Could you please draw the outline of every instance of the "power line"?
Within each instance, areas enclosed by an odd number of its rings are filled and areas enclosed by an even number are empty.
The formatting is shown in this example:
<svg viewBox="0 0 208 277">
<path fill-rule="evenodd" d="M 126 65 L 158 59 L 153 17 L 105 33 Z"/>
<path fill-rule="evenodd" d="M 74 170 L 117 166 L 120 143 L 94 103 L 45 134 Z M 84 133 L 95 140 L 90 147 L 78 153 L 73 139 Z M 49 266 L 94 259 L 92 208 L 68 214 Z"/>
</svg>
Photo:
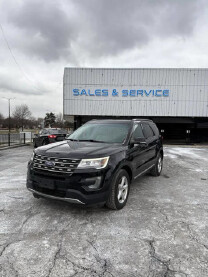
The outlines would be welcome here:
<svg viewBox="0 0 208 277">
<path fill-rule="evenodd" d="M 29 78 L 20 65 L 17 61 L 14 55 L 7 39 L 5 33 L 1 24 L 0 22 L 0 27 L 3 37 L 4 40 L 14 61 L 16 65 L 22 74 L 24 75 L 25 79 L 27 79 L 28 82 L 32 83 L 33 88 L 39 91 L 43 92 L 45 91 L 41 90 L 41 88 L 39 88 L 35 86 L 34 87 L 33 81 Z"/>
</svg>

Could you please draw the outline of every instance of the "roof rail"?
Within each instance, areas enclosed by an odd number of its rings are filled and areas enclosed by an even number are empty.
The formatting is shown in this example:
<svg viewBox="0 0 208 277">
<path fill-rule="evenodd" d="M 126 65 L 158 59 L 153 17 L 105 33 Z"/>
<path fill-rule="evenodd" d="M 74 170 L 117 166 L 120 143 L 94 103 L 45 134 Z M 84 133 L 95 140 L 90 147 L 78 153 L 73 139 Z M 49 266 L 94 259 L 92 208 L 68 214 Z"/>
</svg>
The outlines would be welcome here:
<svg viewBox="0 0 208 277">
<path fill-rule="evenodd" d="M 151 119 L 139 118 L 135 118 L 131 120 L 136 121 L 148 121 L 153 122 Z"/>
</svg>

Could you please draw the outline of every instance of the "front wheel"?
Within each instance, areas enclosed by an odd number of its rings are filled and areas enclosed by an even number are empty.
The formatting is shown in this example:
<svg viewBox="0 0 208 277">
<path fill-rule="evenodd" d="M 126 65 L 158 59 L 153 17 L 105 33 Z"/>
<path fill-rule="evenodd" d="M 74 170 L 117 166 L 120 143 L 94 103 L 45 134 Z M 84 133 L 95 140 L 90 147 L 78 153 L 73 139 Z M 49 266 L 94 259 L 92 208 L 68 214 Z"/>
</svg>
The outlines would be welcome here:
<svg viewBox="0 0 208 277">
<path fill-rule="evenodd" d="M 161 154 L 159 154 L 155 165 L 151 171 L 150 170 L 151 175 L 155 176 L 159 176 L 161 173 L 163 165 L 163 159 Z"/>
<path fill-rule="evenodd" d="M 106 203 L 106 206 L 111 209 L 118 210 L 123 208 L 126 204 L 128 198 L 130 186 L 130 179 L 128 173 L 123 169 L 122 169 L 118 171 L 113 181 L 110 192 L 109 197 Z"/>
</svg>

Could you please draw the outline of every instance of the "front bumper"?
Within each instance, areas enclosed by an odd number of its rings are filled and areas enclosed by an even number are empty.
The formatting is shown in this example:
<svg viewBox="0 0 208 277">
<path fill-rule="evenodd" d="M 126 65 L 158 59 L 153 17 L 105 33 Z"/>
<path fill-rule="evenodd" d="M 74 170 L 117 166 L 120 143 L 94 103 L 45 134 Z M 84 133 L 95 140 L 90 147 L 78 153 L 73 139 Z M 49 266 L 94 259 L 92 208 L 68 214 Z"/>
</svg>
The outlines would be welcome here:
<svg viewBox="0 0 208 277">
<path fill-rule="evenodd" d="M 109 169 L 101 170 L 87 170 L 80 172 L 80 170 L 75 171 L 70 177 L 66 174 L 56 174 L 49 172 L 40 171 L 33 169 L 32 164 L 28 165 L 27 183 L 26 185 L 28 190 L 42 197 L 50 198 L 78 204 L 87 205 L 102 203 L 106 202 L 108 198 L 110 186 L 112 175 Z"/>
</svg>

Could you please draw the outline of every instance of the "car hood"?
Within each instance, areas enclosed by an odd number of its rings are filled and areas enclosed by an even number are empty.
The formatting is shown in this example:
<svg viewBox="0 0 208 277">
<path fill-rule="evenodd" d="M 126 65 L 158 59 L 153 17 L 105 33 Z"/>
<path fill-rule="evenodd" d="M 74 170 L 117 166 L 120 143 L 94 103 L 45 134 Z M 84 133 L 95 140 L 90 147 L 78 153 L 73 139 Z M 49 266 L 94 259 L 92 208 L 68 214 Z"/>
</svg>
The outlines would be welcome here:
<svg viewBox="0 0 208 277">
<path fill-rule="evenodd" d="M 49 144 L 45 146 L 38 147 L 35 151 L 35 153 L 52 157 L 57 157 L 61 158 L 62 157 L 75 159 L 92 158 L 97 158 L 107 156 L 123 151 L 126 147 L 126 146 L 119 144 L 100 143 L 94 142 L 83 142 L 66 140 L 61 142 Z"/>
</svg>

